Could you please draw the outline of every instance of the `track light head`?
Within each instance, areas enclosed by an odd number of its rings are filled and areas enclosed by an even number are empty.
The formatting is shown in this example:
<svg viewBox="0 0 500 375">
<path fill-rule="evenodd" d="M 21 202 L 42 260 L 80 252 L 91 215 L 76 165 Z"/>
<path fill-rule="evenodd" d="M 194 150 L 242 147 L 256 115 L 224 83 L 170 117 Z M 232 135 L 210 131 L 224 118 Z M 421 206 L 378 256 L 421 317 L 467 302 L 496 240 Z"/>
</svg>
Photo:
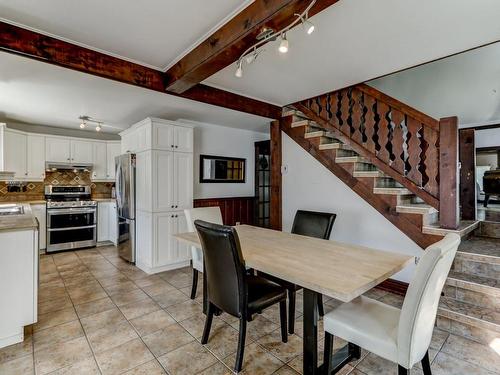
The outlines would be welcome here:
<svg viewBox="0 0 500 375">
<path fill-rule="evenodd" d="M 243 75 L 242 65 L 242 61 L 240 60 L 237 65 L 237 69 L 236 70 L 235 75 L 237 78 L 241 78 Z"/>
<path fill-rule="evenodd" d="M 280 53 L 287 53 L 289 48 L 289 44 L 285 33 L 281 36 L 281 40 L 280 45 L 278 49 Z"/>
<path fill-rule="evenodd" d="M 101 131 L 102 129 L 101 125 L 102 124 L 98 123 L 95 129 L 97 132 Z"/>
<path fill-rule="evenodd" d="M 86 124 L 84 120 L 82 123 L 81 122 L 79 126 L 82 130 L 83 129 L 86 127 Z"/>
<path fill-rule="evenodd" d="M 314 32 L 315 28 L 315 25 L 308 20 L 306 19 L 303 23 L 303 25 L 304 29 L 308 35 L 310 35 Z"/>
<path fill-rule="evenodd" d="M 260 53 L 260 51 L 257 51 L 255 48 L 252 53 L 251 53 L 246 56 L 246 60 L 247 64 L 250 64 L 254 62 L 257 58 Z"/>
</svg>

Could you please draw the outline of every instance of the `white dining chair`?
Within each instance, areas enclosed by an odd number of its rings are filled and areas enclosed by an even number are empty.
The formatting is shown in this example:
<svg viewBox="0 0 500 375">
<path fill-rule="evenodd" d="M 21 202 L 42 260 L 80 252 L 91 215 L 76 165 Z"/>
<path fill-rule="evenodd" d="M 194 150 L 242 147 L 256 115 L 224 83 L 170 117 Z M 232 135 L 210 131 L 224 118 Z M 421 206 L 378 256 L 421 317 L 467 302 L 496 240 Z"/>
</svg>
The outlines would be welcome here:
<svg viewBox="0 0 500 375">
<path fill-rule="evenodd" d="M 194 220 L 199 220 L 222 225 L 223 223 L 220 207 L 216 206 L 217 207 L 204 207 L 188 209 L 183 210 L 185 214 L 189 233 L 190 232 L 196 232 L 196 229 L 194 225 Z M 199 272 L 203 273 L 203 256 L 202 249 L 191 245 L 192 264 L 193 268 L 193 274 L 191 294 L 191 299 L 196 299 L 196 294 Z"/>
<path fill-rule="evenodd" d="M 398 364 L 399 375 L 407 375 L 414 364 L 421 361 L 424 375 L 431 375 L 431 371 L 428 352 L 434 328 L 440 296 L 460 242 L 460 236 L 456 234 L 448 234 L 445 238 L 428 247 L 419 261 L 409 286 L 401 309 L 397 308 L 369 298 L 361 296 L 350 302 L 340 306 L 324 316 L 325 342 L 324 354 L 325 358 L 326 374 L 331 374 L 332 360 L 333 336 L 337 336 L 349 342 L 354 349 L 359 353 L 359 346 L 381 357 Z"/>
</svg>

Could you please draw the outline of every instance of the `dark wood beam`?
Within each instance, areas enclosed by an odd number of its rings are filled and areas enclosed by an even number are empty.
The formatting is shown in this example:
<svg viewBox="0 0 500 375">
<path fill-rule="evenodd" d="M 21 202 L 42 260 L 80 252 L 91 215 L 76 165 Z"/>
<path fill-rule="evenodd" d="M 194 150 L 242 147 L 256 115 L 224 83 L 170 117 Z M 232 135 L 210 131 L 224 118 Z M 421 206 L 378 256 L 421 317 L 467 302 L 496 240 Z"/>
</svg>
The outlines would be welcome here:
<svg viewBox="0 0 500 375">
<path fill-rule="evenodd" d="M 266 27 L 275 30 L 279 30 L 287 26 L 297 17 L 293 14 L 303 12 L 312 0 L 257 0 L 246 8 L 205 40 L 167 71 L 167 91 L 181 93 L 206 79 L 236 61 L 242 53 L 255 43 L 257 35 Z M 318 0 L 309 13 L 310 17 L 339 1 L 337 0 Z"/>
<path fill-rule="evenodd" d="M 165 73 L 154 69 L 111 56 L 61 40 L 6 23 L 0 21 L 0 51 L 12 53 L 40 61 L 129 84 L 156 91 L 166 93 L 165 86 Z M 169 93 L 176 96 L 268 118 L 276 119 L 281 117 L 281 107 L 204 85 L 196 85 L 186 93 L 180 95 Z"/>
</svg>

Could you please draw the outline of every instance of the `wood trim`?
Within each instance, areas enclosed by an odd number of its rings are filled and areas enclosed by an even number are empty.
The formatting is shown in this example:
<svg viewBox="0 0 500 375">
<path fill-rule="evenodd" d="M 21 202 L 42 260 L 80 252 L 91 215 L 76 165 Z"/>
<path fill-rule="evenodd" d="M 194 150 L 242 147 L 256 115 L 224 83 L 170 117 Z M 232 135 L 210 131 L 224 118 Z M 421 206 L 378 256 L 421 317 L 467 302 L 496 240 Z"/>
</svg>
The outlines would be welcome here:
<svg viewBox="0 0 500 375">
<path fill-rule="evenodd" d="M 376 288 L 382 290 L 393 293 L 398 295 L 405 296 L 409 285 L 408 283 L 389 278 L 383 282 L 376 286 Z"/>
<path fill-rule="evenodd" d="M 23 28 L 0 21 L 0 51 L 8 52 L 47 63 L 93 75 L 137 86 L 155 91 L 165 93 L 165 73 L 154 69 L 111 56 Z M 275 119 L 281 117 L 281 107 L 204 85 L 196 85 L 186 93 L 176 96 L 268 118 Z"/>
<path fill-rule="evenodd" d="M 500 123 L 497 124 L 481 125 L 461 128 L 460 130 L 472 129 L 475 130 L 484 130 L 500 128 Z"/>
<path fill-rule="evenodd" d="M 459 132 L 459 143 L 460 173 L 460 194 L 461 216 L 462 220 L 476 220 L 476 182 L 475 143 L 475 129 L 461 129 Z"/>
<path fill-rule="evenodd" d="M 439 208 L 439 200 L 435 197 L 419 187 L 403 176 L 363 147 L 350 138 L 345 135 L 339 130 L 305 106 L 299 103 L 293 104 L 299 111 L 303 112 L 306 116 L 322 126 L 326 130 L 333 133 L 334 137 L 352 148 L 357 153 L 386 174 L 400 183 L 406 188 L 432 206 L 437 209 Z"/>
<path fill-rule="evenodd" d="M 439 126 L 439 174 L 440 178 L 439 189 L 439 208 L 440 224 L 442 228 L 449 229 L 458 229 L 459 221 L 458 179 L 459 174 L 458 163 L 458 117 L 449 117 L 440 119 Z"/>
<path fill-rule="evenodd" d="M 254 219 L 254 202 L 255 198 L 253 196 L 249 197 L 235 197 L 213 198 L 194 199 L 193 207 L 212 207 L 216 206 L 220 207 L 224 225 L 234 225 L 238 222 L 244 224 L 253 225 Z"/>
<path fill-rule="evenodd" d="M 207 38 L 166 72 L 167 82 L 167 89 L 171 92 L 182 93 L 238 60 L 242 53 L 254 44 L 257 36 L 265 27 L 277 30 L 284 28 L 296 18 L 293 14 L 302 12 L 310 4 L 311 0 L 256 0 Z M 309 12 L 310 17 L 338 1 L 339 0 L 318 0 Z"/>
<path fill-rule="evenodd" d="M 281 131 L 283 125 L 280 123 L 284 121 L 289 123 L 288 126 L 291 126 L 291 118 L 286 118 L 279 121 L 273 121 L 270 126 L 271 148 L 271 179 L 270 214 L 270 225 L 272 229 L 278 230 L 282 230 L 282 178 L 281 174 L 282 156 L 282 136 Z"/>
</svg>

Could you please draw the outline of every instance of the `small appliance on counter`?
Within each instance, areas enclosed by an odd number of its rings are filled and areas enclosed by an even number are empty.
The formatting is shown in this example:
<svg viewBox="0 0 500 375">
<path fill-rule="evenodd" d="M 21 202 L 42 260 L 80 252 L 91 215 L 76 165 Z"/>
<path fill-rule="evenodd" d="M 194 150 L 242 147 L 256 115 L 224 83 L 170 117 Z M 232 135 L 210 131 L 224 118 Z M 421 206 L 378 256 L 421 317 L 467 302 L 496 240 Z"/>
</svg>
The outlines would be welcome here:
<svg viewBox="0 0 500 375">
<path fill-rule="evenodd" d="M 47 221 L 47 253 L 65 250 L 96 246 L 97 242 L 97 202 L 91 199 L 91 190 L 90 186 L 79 185 L 73 186 L 64 186 L 46 185 L 45 190 Z"/>
<path fill-rule="evenodd" d="M 118 235 L 118 252 L 120 257 L 132 263 L 135 263 L 136 257 L 136 246 L 135 199 L 136 173 L 135 169 L 136 165 L 136 159 L 135 154 L 128 153 L 115 157 L 116 175 L 116 196 Z"/>
</svg>

